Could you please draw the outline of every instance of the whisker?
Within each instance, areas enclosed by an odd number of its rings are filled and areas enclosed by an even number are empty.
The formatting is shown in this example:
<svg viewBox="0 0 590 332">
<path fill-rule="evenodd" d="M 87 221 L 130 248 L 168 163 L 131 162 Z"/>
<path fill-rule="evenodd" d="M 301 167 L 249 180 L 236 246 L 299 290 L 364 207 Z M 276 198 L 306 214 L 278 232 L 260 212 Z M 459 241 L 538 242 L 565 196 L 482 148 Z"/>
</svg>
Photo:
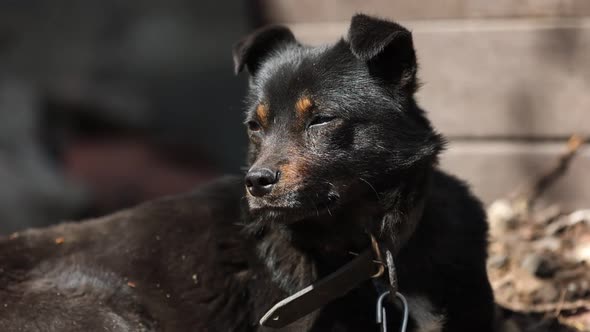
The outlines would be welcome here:
<svg viewBox="0 0 590 332">
<path fill-rule="evenodd" d="M 326 206 L 326 207 L 328 214 L 332 217 L 333 216 L 328 206 Z"/>
<path fill-rule="evenodd" d="M 315 205 L 315 201 L 314 203 L 312 199 L 312 203 L 313 202 L 315 207 L 317 216 L 319 217 L 319 211 L 316 204 Z M 319 199 L 319 197 L 317 193 L 316 194 L 316 198 Z"/>
<path fill-rule="evenodd" d="M 319 217 L 320 213 L 319 215 L 319 210 L 316 204 L 313 199 L 308 196 L 309 195 L 304 195 L 304 197 L 310 201 L 314 207 L 316 211 L 317 216 Z"/>
<path fill-rule="evenodd" d="M 364 179 L 359 177 L 359 179 L 367 184 L 373 191 L 374 192 L 375 192 L 377 199 L 380 200 L 380 196 L 378 192 L 376 190 L 373 185 L 371 185 L 368 181 Z"/>
</svg>

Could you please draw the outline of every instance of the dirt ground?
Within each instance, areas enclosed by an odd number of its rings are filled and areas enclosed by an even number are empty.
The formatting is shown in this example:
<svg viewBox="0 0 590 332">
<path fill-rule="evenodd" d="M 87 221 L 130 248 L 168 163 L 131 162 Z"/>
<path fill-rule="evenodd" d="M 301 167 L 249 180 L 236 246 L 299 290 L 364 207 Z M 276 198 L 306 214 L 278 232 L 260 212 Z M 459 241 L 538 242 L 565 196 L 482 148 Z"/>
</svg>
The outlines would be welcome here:
<svg viewBox="0 0 590 332">
<path fill-rule="evenodd" d="M 488 207 L 488 216 L 490 224 L 490 238 L 488 270 L 496 299 L 504 318 L 501 330 L 509 332 L 540 331 L 560 332 L 565 331 L 590 331 L 590 208 L 574 211 L 563 211 L 558 205 L 538 204 L 537 199 L 542 196 L 543 191 L 567 171 L 567 166 L 574 156 L 576 151 L 583 141 L 573 136 L 569 143 L 567 150 L 557 163 L 556 167 L 525 185 L 525 189 L 493 203 Z"/>
</svg>

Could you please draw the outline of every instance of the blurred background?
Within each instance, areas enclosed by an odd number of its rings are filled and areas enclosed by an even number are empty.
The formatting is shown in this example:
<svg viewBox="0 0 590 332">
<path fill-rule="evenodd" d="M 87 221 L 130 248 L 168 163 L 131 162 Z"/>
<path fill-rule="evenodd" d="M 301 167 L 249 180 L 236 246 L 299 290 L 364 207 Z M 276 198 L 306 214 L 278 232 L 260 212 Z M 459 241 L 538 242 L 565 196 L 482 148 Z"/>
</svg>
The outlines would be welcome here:
<svg viewBox="0 0 590 332">
<path fill-rule="evenodd" d="M 23 229 L 102 215 L 157 197 L 187 191 L 219 174 L 239 172 L 245 161 L 246 139 L 242 123 L 242 105 L 247 75 L 233 76 L 231 45 L 250 30 L 268 23 L 288 24 L 301 42 L 313 45 L 332 42 L 346 34 L 350 17 L 357 11 L 397 20 L 413 31 L 423 86 L 417 97 L 436 127 L 449 139 L 449 149 L 442 155 L 441 166 L 469 182 L 475 192 L 488 207 L 490 238 L 488 270 L 496 298 L 507 318 L 503 331 L 590 331 L 590 148 L 584 144 L 590 136 L 590 1 L 586 0 L 419 0 L 228 0 L 206 1 L 172 0 L 102 0 L 98 1 L 0 0 L 0 237 Z"/>
<path fill-rule="evenodd" d="M 235 77 L 232 72 L 231 45 L 247 32 L 266 23 L 287 23 L 302 42 L 314 45 L 334 41 L 346 33 L 350 17 L 358 11 L 398 20 L 413 31 L 421 68 L 420 77 L 424 85 L 418 96 L 437 128 L 450 139 L 449 149 L 441 160 L 442 166 L 468 180 L 484 202 L 489 203 L 555 162 L 570 134 L 590 135 L 590 2 L 583 0 L 538 1 L 426 0 L 419 1 L 355 0 L 220 0 L 211 2 L 182 0 L 94 1 L 2 0 L 0 4 L 0 235 L 60 221 L 101 215 L 154 197 L 186 191 L 218 174 L 239 172 L 244 160 L 246 140 L 242 126 L 242 101 L 246 85 L 246 75 Z M 583 146 L 568 171 L 543 197 L 571 209 L 590 205 L 590 151 Z"/>
</svg>

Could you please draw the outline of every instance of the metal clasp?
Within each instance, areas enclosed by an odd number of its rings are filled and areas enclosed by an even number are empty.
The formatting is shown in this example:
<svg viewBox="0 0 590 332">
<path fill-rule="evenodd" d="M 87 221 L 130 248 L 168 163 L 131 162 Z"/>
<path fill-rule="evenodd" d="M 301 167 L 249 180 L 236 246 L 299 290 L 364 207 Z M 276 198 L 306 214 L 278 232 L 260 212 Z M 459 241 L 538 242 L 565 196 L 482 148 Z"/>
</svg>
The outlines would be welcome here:
<svg viewBox="0 0 590 332">
<path fill-rule="evenodd" d="M 377 301 L 377 313 L 376 320 L 377 324 L 379 324 L 381 328 L 381 332 L 387 332 L 387 321 L 386 310 L 384 306 L 383 307 L 383 302 L 390 293 L 389 289 L 380 294 Z M 399 299 L 402 304 L 403 310 L 403 317 L 400 332 L 406 332 L 409 315 L 409 310 L 407 302 L 404 296 L 400 293 L 396 291 L 395 295 L 397 299 Z"/>
</svg>

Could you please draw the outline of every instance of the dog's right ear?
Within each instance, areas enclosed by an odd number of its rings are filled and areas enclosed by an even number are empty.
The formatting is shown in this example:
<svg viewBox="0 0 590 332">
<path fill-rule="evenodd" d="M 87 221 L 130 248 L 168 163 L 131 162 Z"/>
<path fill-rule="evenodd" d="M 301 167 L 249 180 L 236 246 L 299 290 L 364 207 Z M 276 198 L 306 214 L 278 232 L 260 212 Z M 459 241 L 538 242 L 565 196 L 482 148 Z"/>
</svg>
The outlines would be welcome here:
<svg viewBox="0 0 590 332">
<path fill-rule="evenodd" d="M 253 77 L 259 68 L 262 61 L 266 56 L 280 45 L 288 43 L 296 43 L 294 35 L 287 27 L 278 25 L 271 25 L 257 30 L 247 36 L 234 45 L 233 50 L 234 70 L 237 75 L 245 67 Z"/>
</svg>

